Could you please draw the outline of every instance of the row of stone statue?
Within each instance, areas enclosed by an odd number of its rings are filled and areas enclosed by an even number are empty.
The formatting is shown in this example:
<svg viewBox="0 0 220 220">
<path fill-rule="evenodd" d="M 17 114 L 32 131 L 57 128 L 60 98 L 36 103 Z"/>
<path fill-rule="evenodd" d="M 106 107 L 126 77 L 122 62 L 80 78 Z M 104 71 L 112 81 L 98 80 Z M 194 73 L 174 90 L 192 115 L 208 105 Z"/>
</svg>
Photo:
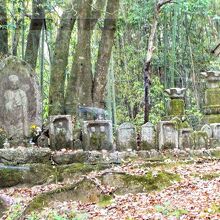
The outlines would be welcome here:
<svg viewBox="0 0 220 220">
<path fill-rule="evenodd" d="M 201 74 L 207 78 L 208 86 L 205 93 L 205 103 L 204 108 L 205 116 L 203 122 L 205 125 L 201 131 L 193 131 L 190 127 L 187 122 L 181 120 L 185 114 L 185 88 L 173 88 L 166 90 L 170 97 L 168 115 L 155 127 L 150 123 L 143 125 L 141 131 L 141 137 L 137 137 L 135 127 L 129 123 L 125 123 L 120 126 L 117 131 L 116 140 L 114 145 L 112 124 L 111 121 L 105 120 L 101 117 L 94 120 L 85 120 L 81 122 L 81 135 L 75 138 L 73 131 L 72 117 L 68 115 L 59 115 L 50 117 L 49 122 L 48 134 L 45 133 L 41 134 L 37 141 L 39 145 L 44 146 L 50 145 L 52 149 L 57 150 L 64 148 L 82 148 L 86 150 L 115 150 L 142 149 L 183 148 L 193 145 L 207 145 L 211 143 L 210 141 L 220 140 L 220 71 L 210 71 Z M 36 75 L 26 63 L 14 57 L 9 57 L 0 62 L 0 128 L 6 132 L 8 141 L 6 141 L 6 145 L 10 142 L 19 144 L 24 140 L 31 137 L 32 126 L 42 128 L 42 105 L 40 91 L 37 81 Z M 91 108 L 86 109 L 91 111 Z"/>
</svg>

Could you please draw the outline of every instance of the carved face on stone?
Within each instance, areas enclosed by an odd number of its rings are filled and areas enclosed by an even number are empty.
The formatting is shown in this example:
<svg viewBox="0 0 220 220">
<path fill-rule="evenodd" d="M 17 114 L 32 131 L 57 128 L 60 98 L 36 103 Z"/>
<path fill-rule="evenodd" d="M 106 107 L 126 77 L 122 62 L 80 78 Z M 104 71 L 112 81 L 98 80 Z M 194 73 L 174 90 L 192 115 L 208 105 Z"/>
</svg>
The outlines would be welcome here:
<svg viewBox="0 0 220 220">
<path fill-rule="evenodd" d="M 10 89 L 15 90 L 19 89 L 19 80 L 18 76 L 14 75 L 10 75 L 9 78 L 9 83 Z"/>
</svg>

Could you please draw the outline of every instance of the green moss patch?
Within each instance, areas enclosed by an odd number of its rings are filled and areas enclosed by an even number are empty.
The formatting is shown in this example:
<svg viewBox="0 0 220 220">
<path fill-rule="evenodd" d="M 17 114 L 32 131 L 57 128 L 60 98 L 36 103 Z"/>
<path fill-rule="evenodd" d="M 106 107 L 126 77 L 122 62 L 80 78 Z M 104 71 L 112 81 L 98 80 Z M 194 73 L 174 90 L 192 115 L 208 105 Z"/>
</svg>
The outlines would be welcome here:
<svg viewBox="0 0 220 220">
<path fill-rule="evenodd" d="M 97 205 L 101 207 L 106 207 L 111 205 L 113 201 L 113 197 L 110 195 L 102 195 L 101 194 L 100 199 Z"/>
<path fill-rule="evenodd" d="M 169 186 L 174 182 L 180 181 L 180 176 L 176 174 L 169 173 L 164 171 L 165 172 L 159 171 L 161 172 L 152 172 L 146 173 L 148 174 L 144 176 L 140 176 L 130 175 L 126 174 L 123 178 L 123 179 L 126 183 L 128 186 L 132 184 L 137 184 L 135 185 L 141 184 L 143 187 L 144 191 L 148 191 L 161 190 Z"/>
</svg>

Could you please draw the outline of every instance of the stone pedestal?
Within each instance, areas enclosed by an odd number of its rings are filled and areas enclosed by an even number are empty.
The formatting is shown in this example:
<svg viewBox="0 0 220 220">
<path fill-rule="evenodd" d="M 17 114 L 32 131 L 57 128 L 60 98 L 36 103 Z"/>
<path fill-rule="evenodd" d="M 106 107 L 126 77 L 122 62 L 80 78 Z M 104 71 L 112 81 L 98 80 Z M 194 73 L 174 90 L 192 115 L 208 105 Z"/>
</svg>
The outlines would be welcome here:
<svg viewBox="0 0 220 220">
<path fill-rule="evenodd" d="M 204 111 L 205 115 L 203 121 L 208 124 L 213 123 L 220 123 L 220 71 L 207 71 L 200 74 L 205 77 L 207 81 L 207 88 L 205 92 L 205 100 Z"/>
<path fill-rule="evenodd" d="M 170 89 L 166 89 L 165 91 L 168 95 L 169 93 L 170 99 L 171 99 L 169 103 L 168 112 L 169 116 L 173 117 L 178 116 L 183 116 L 185 113 L 185 104 L 184 100 L 185 94 L 186 89 L 184 88 L 172 88 Z"/>
</svg>

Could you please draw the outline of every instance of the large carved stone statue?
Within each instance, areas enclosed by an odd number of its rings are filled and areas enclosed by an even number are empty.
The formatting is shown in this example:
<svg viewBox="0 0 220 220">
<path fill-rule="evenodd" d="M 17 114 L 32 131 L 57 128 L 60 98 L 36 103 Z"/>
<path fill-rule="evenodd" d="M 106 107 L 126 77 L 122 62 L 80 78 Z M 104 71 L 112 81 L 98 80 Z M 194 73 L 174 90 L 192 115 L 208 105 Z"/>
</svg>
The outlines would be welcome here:
<svg viewBox="0 0 220 220">
<path fill-rule="evenodd" d="M 8 131 L 12 137 L 28 137 L 29 130 L 28 119 L 28 101 L 27 96 L 25 91 L 24 91 L 20 88 L 20 84 L 18 76 L 14 75 L 10 75 L 8 78 L 9 82 L 9 87 L 10 89 L 5 91 L 4 96 L 4 105 L 5 109 L 4 114 L 4 120 Z"/>
<path fill-rule="evenodd" d="M 0 61 L 0 127 L 4 129 L 7 134 L 8 139 L 12 147 L 25 144 L 30 137 L 29 136 L 31 126 L 33 125 L 41 127 L 42 116 L 41 115 L 42 104 L 41 99 L 40 89 L 38 85 L 37 75 L 31 68 L 28 64 L 21 60 L 15 57 L 11 56 L 4 59 Z"/>
</svg>

